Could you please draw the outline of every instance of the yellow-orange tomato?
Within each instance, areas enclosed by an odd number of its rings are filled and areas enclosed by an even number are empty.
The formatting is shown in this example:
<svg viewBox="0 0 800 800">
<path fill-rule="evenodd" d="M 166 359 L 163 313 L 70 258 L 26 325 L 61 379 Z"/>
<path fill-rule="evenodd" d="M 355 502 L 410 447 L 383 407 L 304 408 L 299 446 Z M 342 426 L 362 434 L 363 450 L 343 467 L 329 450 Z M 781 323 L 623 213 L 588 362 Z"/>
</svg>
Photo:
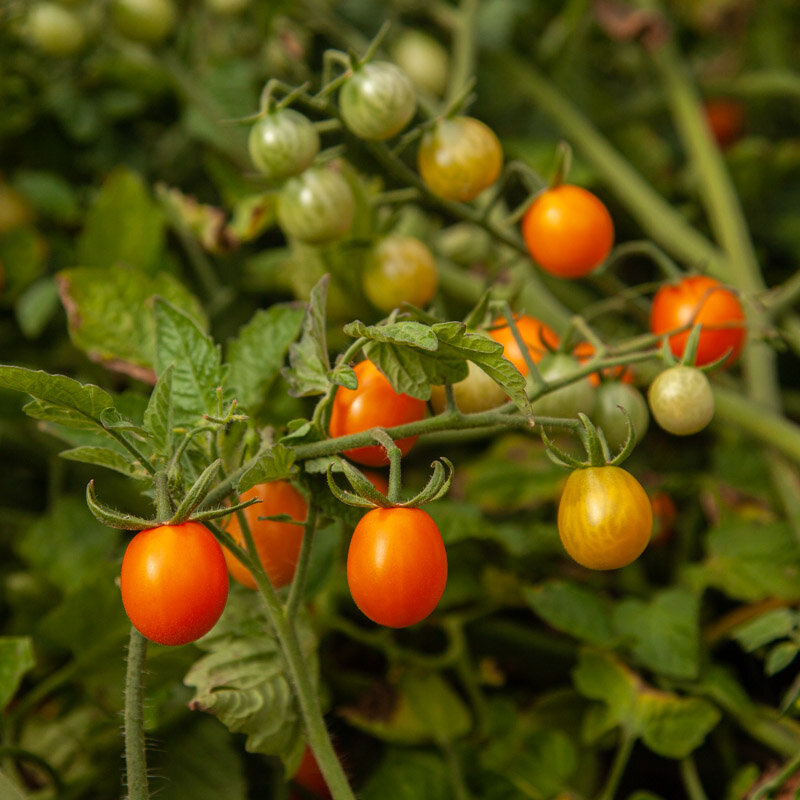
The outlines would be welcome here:
<svg viewBox="0 0 800 800">
<path fill-rule="evenodd" d="M 286 514 L 298 522 L 303 522 L 307 515 L 307 502 L 299 491 L 286 481 L 276 481 L 257 485 L 241 494 L 241 500 L 246 501 L 257 497 L 263 501 L 249 506 L 243 511 L 254 540 L 259 558 L 273 586 L 279 588 L 286 585 L 292 580 L 298 559 L 304 532 L 302 525 L 259 518 Z M 231 574 L 238 582 L 252 589 L 256 589 L 257 585 L 250 571 L 227 548 L 223 548 L 224 556 Z M 238 517 L 234 513 L 225 528 L 240 545 L 245 543 Z"/>
<path fill-rule="evenodd" d="M 537 363 L 547 354 L 557 349 L 559 342 L 559 337 L 549 326 L 534 317 L 527 315 L 522 315 L 515 319 L 515 323 L 522 339 L 527 346 L 532 362 Z M 525 376 L 529 371 L 522 352 L 513 335 L 511 328 L 506 324 L 503 318 L 493 320 L 493 326 L 501 326 L 489 331 L 490 337 L 504 346 L 503 355 Z"/>
<path fill-rule="evenodd" d="M 568 477 L 558 506 L 557 525 L 561 540 L 567 552 L 576 562 L 590 569 L 603 570 L 615 569 L 628 565 L 642 553 L 650 540 L 653 524 L 653 515 L 650 500 L 640 483 L 630 473 L 619 467 L 609 465 L 576 469 Z"/>
<path fill-rule="evenodd" d="M 614 227 L 612 218 L 605 205 L 595 195 L 581 187 L 568 184 L 562 184 L 543 192 L 535 198 L 524 215 L 522 223 L 522 234 L 531 257 L 547 272 L 560 277 L 572 279 L 585 276 L 599 266 L 609 253 L 614 243 Z"/>
</svg>

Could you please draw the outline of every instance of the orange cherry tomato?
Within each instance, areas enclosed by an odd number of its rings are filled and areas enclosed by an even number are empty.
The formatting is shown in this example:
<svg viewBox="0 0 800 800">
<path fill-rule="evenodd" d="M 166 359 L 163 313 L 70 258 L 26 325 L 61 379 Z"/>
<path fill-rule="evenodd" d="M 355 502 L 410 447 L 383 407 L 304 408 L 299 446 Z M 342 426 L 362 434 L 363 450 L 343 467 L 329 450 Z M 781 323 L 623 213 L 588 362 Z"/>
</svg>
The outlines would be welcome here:
<svg viewBox="0 0 800 800">
<path fill-rule="evenodd" d="M 635 382 L 635 376 L 632 370 L 629 366 L 608 367 L 599 373 L 592 373 L 589 378 L 593 386 L 598 386 L 601 381 L 601 376 L 631 384 Z M 595 354 L 595 350 L 592 344 L 587 341 L 581 341 L 573 348 L 573 354 L 582 365 L 588 363 Z"/>
<path fill-rule="evenodd" d="M 358 382 L 357 388 L 352 390 L 342 386 L 338 388 L 333 401 L 329 429 L 330 437 L 339 437 L 368 430 L 376 427 L 387 428 L 422 420 L 426 412 L 426 401 L 395 392 L 388 380 L 371 361 L 365 360 L 355 365 L 354 369 Z M 379 445 L 369 445 L 345 451 L 345 455 L 352 460 L 367 466 L 384 466 L 389 463 L 385 449 Z M 415 443 L 418 437 L 408 437 L 395 441 L 403 455 L 407 454 Z"/>
<path fill-rule="evenodd" d="M 704 109 L 708 123 L 714 138 L 720 147 L 724 149 L 734 143 L 741 135 L 744 128 L 745 116 L 743 106 L 739 101 L 728 98 L 710 98 L 704 102 Z"/>
<path fill-rule="evenodd" d="M 537 363 L 547 354 L 558 348 L 559 338 L 553 329 L 534 317 L 527 315 L 522 315 L 515 319 L 515 323 L 523 341 L 527 346 L 532 362 Z M 489 337 L 503 345 L 503 354 L 505 358 L 512 362 L 522 375 L 526 375 L 529 371 L 522 352 L 518 345 L 510 327 L 506 324 L 504 318 L 498 318 L 493 321 L 493 326 L 500 326 L 489 331 Z"/>
<path fill-rule="evenodd" d="M 295 774 L 292 779 L 295 784 L 319 798 L 326 799 L 331 797 L 330 791 L 310 747 L 306 744 L 300 764 Z"/>
<path fill-rule="evenodd" d="M 273 586 L 279 588 L 288 584 L 293 578 L 302 542 L 304 531 L 303 527 L 292 523 L 263 519 L 263 517 L 287 514 L 296 521 L 303 522 L 307 515 L 307 504 L 305 498 L 296 488 L 286 481 L 276 481 L 257 485 L 241 494 L 241 500 L 245 501 L 258 497 L 263 501 L 249 506 L 243 511 L 254 540 L 259 558 Z M 257 589 L 257 583 L 250 572 L 227 547 L 222 549 L 231 574 L 238 582 L 252 589 Z M 233 514 L 225 528 L 240 545 L 244 544 L 244 538 L 237 514 Z"/>
</svg>

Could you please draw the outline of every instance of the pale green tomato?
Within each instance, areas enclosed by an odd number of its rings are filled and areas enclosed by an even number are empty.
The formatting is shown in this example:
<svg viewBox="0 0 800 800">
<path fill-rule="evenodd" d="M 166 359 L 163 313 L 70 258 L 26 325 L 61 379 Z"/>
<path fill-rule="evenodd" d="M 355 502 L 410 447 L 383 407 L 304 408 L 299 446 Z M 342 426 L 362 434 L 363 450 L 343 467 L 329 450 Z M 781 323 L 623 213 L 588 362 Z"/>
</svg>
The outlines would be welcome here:
<svg viewBox="0 0 800 800">
<path fill-rule="evenodd" d="M 124 37 L 147 44 L 156 44 L 165 39 L 172 29 L 176 21 L 176 10 L 172 0 L 113 0 L 112 7 L 112 17 L 114 26 Z"/>
<path fill-rule="evenodd" d="M 594 389 L 588 375 L 536 399 L 532 405 L 534 415 L 565 418 L 574 418 L 580 412 L 591 415 L 594 405 Z M 572 356 L 562 353 L 552 353 L 544 356 L 538 364 L 540 374 L 548 381 L 552 382 L 572 374 L 580 369 L 580 363 Z"/>
<path fill-rule="evenodd" d="M 280 180 L 297 175 L 310 166 L 320 149 L 320 140 L 315 126 L 306 116 L 290 108 L 284 108 L 270 113 L 256 121 L 251 128 L 248 140 L 249 154 L 254 165 L 264 176 L 271 180 Z"/>
<path fill-rule="evenodd" d="M 70 10 L 52 2 L 39 2 L 29 8 L 23 29 L 25 37 L 38 51 L 51 56 L 68 56 L 76 54 L 83 48 L 86 38 L 86 30 L 83 22 L 79 16 Z"/>
<path fill-rule="evenodd" d="M 698 369 L 678 364 L 665 370 L 652 383 L 648 391 L 648 400 L 651 412 L 657 423 L 666 431 L 675 435 L 690 435 L 698 432 L 708 425 L 714 414 L 714 395 L 709 381 L 705 374 Z"/>
<path fill-rule="evenodd" d="M 475 413 L 490 410 L 504 404 L 508 399 L 504 391 L 495 381 L 473 362 L 468 362 L 468 377 L 452 385 L 457 408 L 464 414 Z M 434 410 L 438 414 L 445 410 L 446 398 L 444 386 L 431 386 L 431 404 Z"/>
<path fill-rule="evenodd" d="M 628 432 L 625 414 L 620 407 L 626 409 L 631 418 L 636 443 L 640 442 L 646 432 L 649 422 L 649 413 L 647 403 L 640 390 L 630 384 L 619 381 L 603 382 L 595 391 L 595 407 L 592 416 L 593 421 L 602 431 L 612 453 L 619 451 L 625 444 Z"/>
<path fill-rule="evenodd" d="M 407 30 L 396 40 L 391 49 L 392 58 L 408 75 L 418 88 L 431 94 L 439 96 L 443 95 L 447 86 L 449 67 L 449 57 L 447 51 L 434 37 L 417 30 Z"/>
</svg>

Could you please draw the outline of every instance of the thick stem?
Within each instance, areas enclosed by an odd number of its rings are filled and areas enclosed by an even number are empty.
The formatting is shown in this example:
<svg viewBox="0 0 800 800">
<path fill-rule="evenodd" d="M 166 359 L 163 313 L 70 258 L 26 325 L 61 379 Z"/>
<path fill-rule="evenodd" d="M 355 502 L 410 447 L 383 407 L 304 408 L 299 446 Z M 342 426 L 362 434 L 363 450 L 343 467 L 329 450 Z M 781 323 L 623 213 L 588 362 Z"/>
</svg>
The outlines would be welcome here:
<svg viewBox="0 0 800 800">
<path fill-rule="evenodd" d="M 304 527 L 304 533 L 296 567 L 286 605 L 286 614 L 290 619 L 294 617 L 302 600 L 314 537 L 316 532 L 317 516 L 316 506 L 312 503 L 309 507 L 307 518 Z"/>
<path fill-rule="evenodd" d="M 124 726 L 125 746 L 126 776 L 128 791 L 128 800 L 148 800 L 149 796 L 143 720 L 144 686 L 144 672 L 147 644 L 147 640 L 132 625 L 129 640 L 125 692 Z"/>
</svg>

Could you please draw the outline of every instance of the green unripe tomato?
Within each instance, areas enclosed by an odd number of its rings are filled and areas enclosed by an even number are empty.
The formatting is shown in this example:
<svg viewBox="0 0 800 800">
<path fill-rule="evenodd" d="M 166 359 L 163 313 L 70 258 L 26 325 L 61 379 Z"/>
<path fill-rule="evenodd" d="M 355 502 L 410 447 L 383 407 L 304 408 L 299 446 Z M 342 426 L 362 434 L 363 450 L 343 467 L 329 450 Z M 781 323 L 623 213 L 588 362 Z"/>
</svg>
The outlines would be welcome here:
<svg viewBox="0 0 800 800">
<path fill-rule="evenodd" d="M 368 299 L 379 309 L 387 313 L 407 302 L 416 306 L 426 306 L 436 293 L 438 278 L 435 258 L 429 248 L 417 238 L 400 234 L 392 234 L 380 240 L 373 248 L 367 260 L 363 276 L 363 287 Z"/>
<path fill-rule="evenodd" d="M 391 52 L 393 59 L 408 75 L 414 84 L 420 89 L 436 96 L 443 95 L 447 86 L 449 67 L 449 57 L 447 51 L 434 37 L 417 30 L 408 30 L 401 34 L 392 47 Z"/>
<path fill-rule="evenodd" d="M 648 391 L 648 400 L 651 412 L 657 423 L 666 431 L 675 435 L 690 435 L 698 432 L 708 425 L 714 414 L 714 395 L 707 375 L 698 369 L 683 365 L 678 365 L 666 369 L 655 378 Z"/>
<path fill-rule="evenodd" d="M 647 403 L 641 391 L 633 385 L 619 381 L 602 382 L 595 392 L 595 407 L 592 417 L 594 422 L 602 431 L 612 453 L 618 452 L 625 444 L 628 432 L 626 418 L 620 407 L 625 408 L 630 416 L 634 431 L 635 442 L 640 442 L 645 434 L 649 424 L 649 413 Z"/>
<path fill-rule="evenodd" d="M 176 20 L 176 10 L 171 0 L 113 0 L 112 7 L 112 17 L 114 26 L 120 34 L 130 39 L 147 44 L 156 44 L 165 39 L 172 29 Z"/>
<path fill-rule="evenodd" d="M 464 414 L 475 413 L 490 410 L 504 404 L 507 400 L 504 390 L 488 375 L 473 362 L 468 362 L 469 373 L 467 377 L 453 385 L 454 398 L 458 409 Z M 442 413 L 446 406 L 445 387 L 436 385 L 431 387 L 431 404 L 436 414 Z"/>
<path fill-rule="evenodd" d="M 46 55 L 63 57 L 73 55 L 82 49 L 86 40 L 86 31 L 84 23 L 77 14 L 53 2 L 40 2 L 30 7 L 24 25 L 24 36 L 32 46 Z"/>
<path fill-rule="evenodd" d="M 382 140 L 390 138 L 405 128 L 415 114 L 417 102 L 415 90 L 411 79 L 399 67 L 389 62 L 377 61 L 367 63 L 356 69 L 340 90 L 339 102 L 342 118 L 349 129 L 359 137 L 369 140 Z"/>
<path fill-rule="evenodd" d="M 555 390 L 535 400 L 532 405 L 534 415 L 568 418 L 576 417 L 579 411 L 591 416 L 594 405 L 594 389 L 587 375 L 575 381 Z M 572 374 L 581 368 L 577 359 L 564 353 L 553 353 L 544 356 L 537 366 L 542 377 L 546 380 L 552 382 Z"/>
<path fill-rule="evenodd" d="M 356 203 L 350 186 L 340 172 L 328 166 L 309 167 L 298 176 L 289 178 L 278 194 L 277 205 L 277 216 L 280 226 L 286 235 L 311 244 L 321 244 L 333 241 L 344 235 L 351 227 L 355 214 Z"/>
<path fill-rule="evenodd" d="M 282 180 L 299 174 L 309 167 L 320 150 L 320 141 L 318 133 L 312 122 L 304 115 L 290 108 L 285 108 L 270 113 L 256 121 L 250 131 L 248 142 L 249 153 L 255 167 L 270 180 Z"/>
</svg>

